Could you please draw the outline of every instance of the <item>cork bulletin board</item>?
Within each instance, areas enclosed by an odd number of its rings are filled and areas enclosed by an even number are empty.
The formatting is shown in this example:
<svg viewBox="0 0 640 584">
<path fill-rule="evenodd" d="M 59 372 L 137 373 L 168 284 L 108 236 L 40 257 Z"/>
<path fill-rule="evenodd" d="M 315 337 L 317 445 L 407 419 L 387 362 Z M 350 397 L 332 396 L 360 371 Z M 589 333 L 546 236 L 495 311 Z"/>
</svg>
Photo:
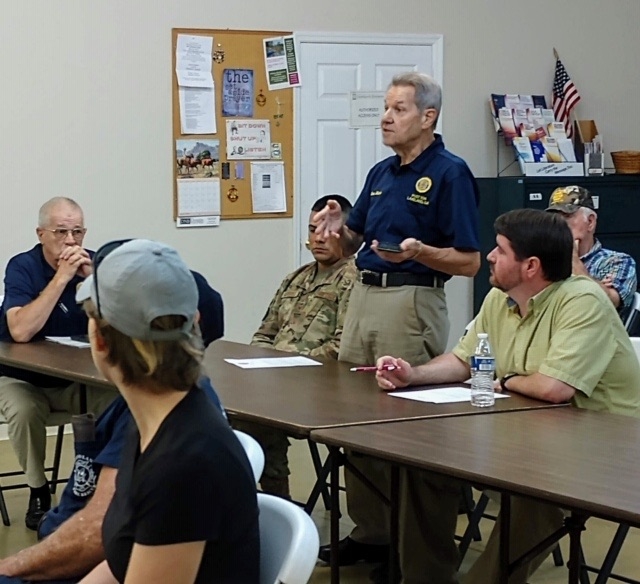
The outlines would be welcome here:
<svg viewBox="0 0 640 584">
<path fill-rule="evenodd" d="M 172 83 L 173 139 L 172 150 L 176 155 L 176 162 L 173 166 L 173 205 L 174 221 L 178 216 L 178 180 L 186 180 L 201 173 L 207 176 L 218 176 L 220 180 L 220 219 L 252 219 L 286 217 L 293 217 L 293 88 L 269 90 L 265 65 L 264 39 L 292 35 L 288 31 L 253 31 L 202 29 L 172 29 Z M 211 59 L 214 93 L 216 132 L 207 134 L 182 134 L 178 80 L 175 72 L 178 35 L 193 35 L 213 38 L 213 54 Z M 254 212 L 252 200 L 251 162 L 283 162 L 286 210 L 282 212 Z M 244 122 L 250 124 L 252 120 L 269 120 L 269 158 L 257 160 L 248 159 L 234 160 L 227 151 L 227 124 L 235 131 L 233 120 L 237 120 L 239 126 Z M 229 70 L 252 71 L 253 94 L 251 98 L 252 116 L 240 116 L 237 110 L 232 117 L 223 112 L 223 74 Z M 179 155 L 177 144 L 191 144 L 199 141 L 205 144 L 219 142 L 216 156 L 213 149 L 208 149 L 206 158 L 198 160 L 192 157 L 185 162 Z"/>
</svg>

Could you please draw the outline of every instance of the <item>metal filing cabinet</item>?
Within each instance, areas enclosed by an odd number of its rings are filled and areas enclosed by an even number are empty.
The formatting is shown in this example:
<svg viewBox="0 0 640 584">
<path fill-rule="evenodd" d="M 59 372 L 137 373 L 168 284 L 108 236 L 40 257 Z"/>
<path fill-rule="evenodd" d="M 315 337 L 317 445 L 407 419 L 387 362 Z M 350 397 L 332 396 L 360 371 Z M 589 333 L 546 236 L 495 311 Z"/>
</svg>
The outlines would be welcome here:
<svg viewBox="0 0 640 584">
<path fill-rule="evenodd" d="M 483 299 L 490 288 L 489 280 L 489 270 L 486 256 L 495 245 L 495 234 L 493 230 L 493 223 L 496 217 L 507 211 L 523 207 L 541 209 L 546 209 L 551 193 L 556 187 L 576 184 L 588 189 L 596 199 L 598 218 L 596 235 L 605 247 L 629 253 L 640 267 L 640 175 L 606 175 L 602 177 L 510 177 L 477 179 L 480 192 L 480 233 L 482 260 L 482 267 L 474 279 L 474 315 L 478 311 Z"/>
</svg>

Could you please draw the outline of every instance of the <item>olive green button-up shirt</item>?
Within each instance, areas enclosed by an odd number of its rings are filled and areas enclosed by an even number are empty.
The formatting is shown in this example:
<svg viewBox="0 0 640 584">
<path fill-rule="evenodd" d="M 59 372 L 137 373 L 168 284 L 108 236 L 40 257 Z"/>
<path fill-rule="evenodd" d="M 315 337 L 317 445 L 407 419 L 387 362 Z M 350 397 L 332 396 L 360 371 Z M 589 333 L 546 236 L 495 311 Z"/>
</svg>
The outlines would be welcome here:
<svg viewBox="0 0 640 584">
<path fill-rule="evenodd" d="M 625 329 L 613 305 L 599 285 L 588 277 L 574 276 L 565 280 L 553 283 L 529 300 L 526 317 L 521 317 L 517 305 L 503 292 L 495 288 L 490 291 L 470 329 L 453 350 L 457 357 L 468 363 L 477 343 L 477 333 L 486 332 L 496 360 L 496 372 L 499 377 L 512 373 L 525 376 L 538 372 L 561 381 L 577 389 L 572 402 L 578 407 L 640 417 L 640 365 Z"/>
</svg>

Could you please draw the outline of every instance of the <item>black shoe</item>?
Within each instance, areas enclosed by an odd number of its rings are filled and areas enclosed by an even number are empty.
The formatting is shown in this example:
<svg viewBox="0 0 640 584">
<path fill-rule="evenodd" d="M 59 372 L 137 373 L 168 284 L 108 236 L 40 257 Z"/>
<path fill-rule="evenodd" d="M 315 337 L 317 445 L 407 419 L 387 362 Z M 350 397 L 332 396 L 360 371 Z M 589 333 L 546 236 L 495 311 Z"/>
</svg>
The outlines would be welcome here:
<svg viewBox="0 0 640 584">
<path fill-rule="evenodd" d="M 41 489 L 32 489 L 31 495 L 29 500 L 28 509 L 25 518 L 25 524 L 28 529 L 37 530 L 40 521 L 44 515 L 51 507 L 51 497 L 48 491 L 48 485 L 45 485 L 46 493 Z"/>
<path fill-rule="evenodd" d="M 368 563 L 374 563 L 383 561 L 388 557 L 389 549 L 387 545 L 364 544 L 356 541 L 347 536 L 338 543 L 338 565 L 343 566 L 352 565 L 361 561 Z M 320 547 L 318 556 L 320 560 L 328 564 L 330 563 L 330 545 L 325 545 Z"/>
<path fill-rule="evenodd" d="M 370 572 L 369 577 L 370 581 L 374 584 L 389 584 L 389 565 L 388 561 L 386 561 L 380 565 L 376 567 Z M 398 568 L 396 571 L 396 578 L 392 584 L 399 584 L 401 581 L 401 574 Z"/>
</svg>

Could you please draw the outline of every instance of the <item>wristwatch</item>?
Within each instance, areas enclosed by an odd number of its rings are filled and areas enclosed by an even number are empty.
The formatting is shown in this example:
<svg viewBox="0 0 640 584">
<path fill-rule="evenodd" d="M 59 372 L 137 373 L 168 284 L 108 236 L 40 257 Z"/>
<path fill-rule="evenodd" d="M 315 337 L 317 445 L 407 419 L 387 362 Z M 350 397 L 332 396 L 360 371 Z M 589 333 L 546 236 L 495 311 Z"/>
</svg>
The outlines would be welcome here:
<svg viewBox="0 0 640 584">
<path fill-rule="evenodd" d="M 506 382 L 510 379 L 519 375 L 515 373 L 511 373 L 504 376 L 500 379 L 500 384 L 502 391 L 509 391 L 507 387 L 506 386 Z"/>
</svg>

